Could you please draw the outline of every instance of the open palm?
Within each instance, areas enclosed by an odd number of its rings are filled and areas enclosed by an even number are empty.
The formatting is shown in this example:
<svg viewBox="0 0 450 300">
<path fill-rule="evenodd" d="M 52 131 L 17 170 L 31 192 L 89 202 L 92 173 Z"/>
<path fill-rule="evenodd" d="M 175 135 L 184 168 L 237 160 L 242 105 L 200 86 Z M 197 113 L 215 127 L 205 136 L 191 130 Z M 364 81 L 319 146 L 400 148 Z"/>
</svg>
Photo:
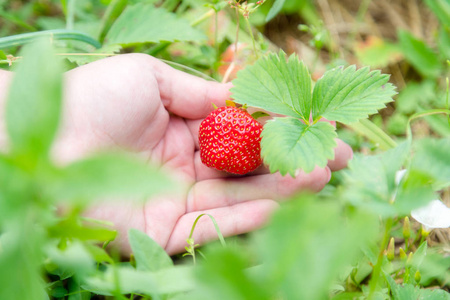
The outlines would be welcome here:
<svg viewBox="0 0 450 300">
<path fill-rule="evenodd" d="M 230 85 L 206 81 L 176 70 L 154 58 L 141 54 L 129 54 L 108 58 L 73 70 L 66 73 L 63 124 L 54 149 L 54 156 L 60 163 L 67 163 L 97 151 L 119 148 L 131 151 L 153 163 L 161 165 L 187 188 L 179 193 L 150 199 L 144 205 L 125 199 L 121 203 L 100 203 L 87 213 L 93 217 L 113 221 L 120 232 L 118 242 L 127 250 L 127 232 L 131 227 L 144 231 L 171 254 L 182 252 L 194 220 L 202 213 L 211 214 L 216 220 L 224 236 L 236 235 L 256 229 L 265 223 L 273 210 L 278 206 L 277 201 L 301 190 L 320 191 L 329 180 L 331 171 L 343 168 L 352 154 L 350 148 L 339 140 L 335 159 L 325 168 L 316 168 L 310 175 L 299 172 L 296 178 L 269 173 L 265 167 L 261 167 L 248 176 L 232 176 L 208 168 L 201 163 L 198 150 L 198 127 L 201 121 L 213 108 L 212 102 L 221 107 L 229 97 Z M 213 224 L 206 217 L 198 223 L 194 237 L 196 243 L 202 243 L 217 236 Z"/>
</svg>

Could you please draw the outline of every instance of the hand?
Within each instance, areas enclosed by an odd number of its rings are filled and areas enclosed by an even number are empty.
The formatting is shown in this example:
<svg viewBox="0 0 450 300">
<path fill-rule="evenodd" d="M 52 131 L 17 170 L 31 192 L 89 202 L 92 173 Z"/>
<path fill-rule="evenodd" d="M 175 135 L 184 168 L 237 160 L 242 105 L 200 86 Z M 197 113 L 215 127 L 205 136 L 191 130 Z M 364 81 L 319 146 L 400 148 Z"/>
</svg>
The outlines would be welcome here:
<svg viewBox="0 0 450 300">
<path fill-rule="evenodd" d="M 228 236 L 244 233 L 258 228 L 265 224 L 273 210 L 278 206 L 277 201 L 301 190 L 320 191 L 329 180 L 332 171 L 343 168 L 352 155 L 350 147 L 338 139 L 335 159 L 325 168 L 316 168 L 312 173 L 306 174 L 299 172 L 295 179 L 289 176 L 282 177 L 279 173 L 270 174 L 266 168 L 260 167 L 250 176 L 236 177 L 208 168 L 201 163 L 198 148 L 198 127 L 203 118 L 213 110 L 212 102 L 221 107 L 230 96 L 229 89 L 232 85 L 209 82 L 176 70 L 154 58 L 141 54 L 129 54 L 109 58 L 74 69 L 66 74 L 63 121 L 61 131 L 53 150 L 55 159 L 61 163 L 66 163 L 83 157 L 92 152 L 120 147 L 146 158 L 152 163 L 162 164 L 163 168 L 173 173 L 180 182 L 187 183 L 188 188 L 180 194 L 150 199 L 142 207 L 131 201 L 101 203 L 88 211 L 91 217 L 113 221 L 119 232 L 118 242 L 127 250 L 127 232 L 131 227 L 144 231 L 171 254 L 182 253 L 194 221 L 202 212 L 214 216 L 223 235 Z M 193 237 L 196 243 L 202 243 L 218 237 L 210 218 L 202 218 L 198 223 Z"/>
</svg>

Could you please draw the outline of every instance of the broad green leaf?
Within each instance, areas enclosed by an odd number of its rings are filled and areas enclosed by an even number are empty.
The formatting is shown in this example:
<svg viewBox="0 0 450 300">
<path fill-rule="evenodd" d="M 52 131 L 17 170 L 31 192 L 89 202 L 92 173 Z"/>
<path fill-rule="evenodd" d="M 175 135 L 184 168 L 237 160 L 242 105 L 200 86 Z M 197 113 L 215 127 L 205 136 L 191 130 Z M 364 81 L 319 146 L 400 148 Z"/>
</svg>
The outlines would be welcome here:
<svg viewBox="0 0 450 300">
<path fill-rule="evenodd" d="M 433 12 L 438 18 L 441 23 L 446 26 L 450 28 L 450 1 L 446 0 L 424 0 L 427 5 Z"/>
<path fill-rule="evenodd" d="M 53 226 L 48 228 L 48 232 L 51 237 L 59 238 L 63 238 L 74 239 L 85 241 L 98 241 L 105 242 L 114 240 L 118 233 L 114 230 L 102 227 L 91 227 L 83 226 L 78 220 L 74 219 L 68 219 L 57 223 Z"/>
<path fill-rule="evenodd" d="M 241 249 L 236 249 L 229 247 L 214 247 L 205 253 L 207 260 L 200 265 L 196 273 L 200 286 L 195 296 L 189 299 L 207 300 L 208 299 L 225 299 L 266 300 L 273 299 L 268 291 L 264 281 L 255 276 L 249 276 L 248 263 L 250 259 L 249 254 Z M 265 270 L 259 270 L 264 272 Z"/>
<path fill-rule="evenodd" d="M 84 277 L 81 285 L 83 289 L 93 292 L 100 295 L 110 295 L 117 290 L 117 284 L 119 284 L 121 293 L 125 294 L 136 293 L 140 293 L 151 296 L 155 296 L 165 294 L 190 291 L 195 287 L 194 274 L 194 269 L 190 266 L 177 266 L 155 272 L 144 271 L 136 270 L 130 267 L 121 267 L 108 267 L 106 271 L 99 276 Z"/>
<path fill-rule="evenodd" d="M 31 176 L 18 166 L 16 165 L 14 160 L 4 156 L 0 152 L 0 228 L 4 221 L 7 221 L 9 217 L 14 217 L 16 211 L 20 212 L 25 210 L 31 200 L 32 202 L 32 194 L 31 190 L 33 185 Z"/>
<path fill-rule="evenodd" d="M 175 192 L 181 185 L 176 186 L 168 177 L 154 167 L 149 166 L 144 162 L 130 155 L 115 153 L 99 154 L 74 163 L 59 171 L 58 176 L 48 183 L 51 185 L 49 192 L 59 199 L 75 200 L 80 199 L 87 199 L 91 200 L 103 197 L 110 197 L 114 199 L 122 197 L 141 197 L 141 200 L 146 200 L 148 196 L 170 189 Z"/>
<path fill-rule="evenodd" d="M 429 187 L 419 184 L 415 175 L 408 176 L 401 183 L 399 187 L 396 181 L 396 174 L 404 164 L 409 155 L 410 144 L 405 142 L 395 148 L 378 155 L 370 156 L 357 155 L 350 161 L 348 170 L 344 171 L 345 183 L 344 195 L 346 200 L 356 206 L 380 215 L 392 217 L 398 215 L 402 215 L 409 214 L 411 210 L 427 203 L 433 195 Z"/>
<path fill-rule="evenodd" d="M 343 172 L 345 181 L 344 199 L 353 205 L 361 209 L 385 216 L 395 216 L 396 213 L 394 207 L 388 203 L 393 192 L 388 187 L 394 185 L 394 182 L 389 182 L 387 176 L 386 172 L 379 156 L 369 156 L 355 155 L 349 163 L 348 169 Z"/>
<path fill-rule="evenodd" d="M 333 199 L 318 201 L 313 196 L 299 198 L 285 204 L 273 217 L 271 223 L 257 238 L 257 252 L 264 263 L 262 267 L 261 277 L 269 281 L 265 285 L 272 288 L 276 293 L 277 297 L 283 299 L 328 299 L 329 289 L 342 269 L 355 262 L 356 258 L 361 254 L 360 247 L 371 241 L 377 234 L 378 223 L 376 217 L 358 212 L 348 217 L 342 217 L 342 207 Z"/>
<path fill-rule="evenodd" d="M 270 54 L 266 57 L 260 59 L 252 66 L 247 67 L 243 70 L 239 72 L 237 77 L 233 82 L 234 87 L 231 90 L 235 102 L 259 108 L 275 113 L 301 118 L 308 123 L 311 109 L 311 79 L 308 71 L 305 65 L 295 55 L 291 55 L 287 61 L 284 51 L 277 54 Z"/>
<path fill-rule="evenodd" d="M 421 274 L 421 281 L 420 283 L 424 286 L 428 286 L 432 282 L 437 280 L 442 283 L 449 282 L 450 278 L 450 256 L 443 256 L 441 252 L 440 254 L 438 249 L 431 247 L 427 251 L 427 255 L 425 256 L 423 261 L 418 268 Z"/>
<path fill-rule="evenodd" d="M 394 86 L 388 82 L 389 76 L 378 71 L 370 71 L 368 67 L 362 68 L 357 70 L 355 66 L 344 68 L 340 67 L 327 71 L 317 82 L 314 88 L 313 95 L 313 104 L 312 113 L 314 121 L 322 117 L 331 120 L 347 124 L 355 122 L 370 115 L 375 113 L 380 109 L 385 107 L 385 104 L 392 101 L 392 96 L 396 94 Z"/>
<path fill-rule="evenodd" d="M 55 268 L 54 270 L 50 270 L 52 274 L 56 274 L 65 275 L 60 279 L 65 279 L 72 275 L 76 275 L 81 278 L 94 272 L 95 268 L 95 262 L 92 256 L 80 241 L 74 240 L 68 244 L 65 250 L 63 250 L 58 247 L 56 243 L 49 243 L 44 249 L 46 257 L 46 263 Z"/>
<path fill-rule="evenodd" d="M 84 246 L 86 249 L 91 255 L 94 260 L 98 263 L 102 263 L 106 262 L 111 264 L 115 262 L 113 260 L 111 257 L 105 249 L 97 245 L 88 243 L 85 243 Z"/>
<path fill-rule="evenodd" d="M 43 236 L 40 230 L 35 229 L 36 223 L 31 214 L 25 208 L 13 216 L 9 216 L 8 226 L 1 227 L 0 242 L 0 280 L 1 284 L 0 293 L 0 299 L 19 299 L 40 300 L 45 299 L 44 281 L 41 278 L 40 266 L 42 259 L 42 253 L 41 249 L 43 241 Z M 19 288 L 18 282 L 22 286 L 27 288 Z"/>
<path fill-rule="evenodd" d="M 0 60 L 6 60 L 7 58 L 6 54 L 2 51 L 0 49 Z"/>
<path fill-rule="evenodd" d="M 146 271 L 157 271 L 162 269 L 169 268 L 173 266 L 173 262 L 164 249 L 146 234 L 136 229 L 129 229 L 128 236 L 131 247 L 136 260 L 136 264 L 137 270 Z"/>
<path fill-rule="evenodd" d="M 48 284 L 47 285 L 47 293 L 53 298 L 62 298 L 68 293 L 62 281 L 54 281 Z"/>
<path fill-rule="evenodd" d="M 415 155 L 413 159 L 412 167 L 428 174 L 432 176 L 436 179 L 444 182 L 450 185 L 450 138 L 443 138 L 441 139 L 425 139 L 418 142 L 416 146 Z"/>
<path fill-rule="evenodd" d="M 387 281 L 390 287 L 393 298 L 393 300 L 409 300 L 413 299 L 426 300 L 450 300 L 450 294 L 444 290 L 438 289 L 420 289 L 419 287 L 412 284 L 405 284 L 401 285 L 396 283 L 394 279 L 390 275 L 385 275 Z"/>
<path fill-rule="evenodd" d="M 79 283 L 73 278 L 69 280 L 68 279 L 68 284 L 69 294 L 67 300 L 90 300 L 91 298 L 91 293 L 86 291 L 81 288 Z"/>
<path fill-rule="evenodd" d="M 402 215 L 409 215 L 413 209 L 416 209 L 424 206 L 434 199 L 439 197 L 434 193 L 432 188 L 429 183 L 433 180 L 426 174 L 421 173 L 414 170 L 410 170 L 406 178 L 406 180 L 402 180 L 401 184 L 399 185 L 397 193 L 395 197 L 395 201 L 393 204 L 396 210 L 397 214 Z"/>
<path fill-rule="evenodd" d="M 27 45 L 22 54 L 24 58 L 22 63 L 18 65 L 17 72 L 11 84 L 6 110 L 6 126 L 11 142 L 11 150 L 17 156 L 22 158 L 24 164 L 29 164 L 32 168 L 38 159 L 46 159 L 58 127 L 61 107 L 62 89 L 62 81 L 60 61 L 54 57 L 52 48 L 48 41 L 42 40 L 34 44 Z"/>
<path fill-rule="evenodd" d="M 321 122 L 311 125 L 307 125 L 298 119 L 288 118 L 276 118 L 267 122 L 262 133 L 262 139 L 261 144 L 263 161 L 269 165 L 271 172 L 279 171 L 283 176 L 287 173 L 294 176 L 296 171 L 300 169 L 308 173 L 312 171 L 316 166 L 325 167 L 329 159 L 333 159 L 334 155 L 335 139 L 337 137 L 334 126 L 326 122 Z"/>
<path fill-rule="evenodd" d="M 412 264 L 417 268 L 419 268 L 427 254 L 428 245 L 426 241 L 424 241 L 414 253 L 412 259 L 411 264 Z"/>
<path fill-rule="evenodd" d="M 114 23 L 111 27 L 105 38 L 105 44 L 119 44 L 123 45 L 141 43 L 157 43 L 163 41 L 167 41 L 171 42 L 178 41 L 197 41 L 205 39 L 205 36 L 197 30 L 191 27 L 188 21 L 177 17 L 176 15 L 167 11 L 162 8 L 157 8 L 150 4 L 141 3 L 132 6 L 128 6 Z"/>
<path fill-rule="evenodd" d="M 331 298 L 333 300 L 352 300 L 361 298 L 362 299 L 364 298 L 362 292 L 344 292 L 336 295 Z"/>
<path fill-rule="evenodd" d="M 407 141 L 406 141 L 399 144 L 398 146 L 378 155 L 380 166 L 384 171 L 387 183 L 387 190 L 389 194 L 394 194 L 398 184 L 396 181 L 397 172 L 401 169 L 407 159 L 410 155 L 411 144 Z"/>
<path fill-rule="evenodd" d="M 400 31 L 398 34 L 401 48 L 406 58 L 417 70 L 420 73 L 425 77 L 431 77 L 433 78 L 438 77 L 441 72 L 442 66 L 437 54 L 431 49 L 427 46 L 425 42 L 415 37 L 410 33 L 406 31 Z"/>
<path fill-rule="evenodd" d="M 272 6 L 267 16 L 266 17 L 265 22 L 268 22 L 276 16 L 281 10 L 285 2 L 285 0 L 275 0 L 275 1 Z"/>
</svg>

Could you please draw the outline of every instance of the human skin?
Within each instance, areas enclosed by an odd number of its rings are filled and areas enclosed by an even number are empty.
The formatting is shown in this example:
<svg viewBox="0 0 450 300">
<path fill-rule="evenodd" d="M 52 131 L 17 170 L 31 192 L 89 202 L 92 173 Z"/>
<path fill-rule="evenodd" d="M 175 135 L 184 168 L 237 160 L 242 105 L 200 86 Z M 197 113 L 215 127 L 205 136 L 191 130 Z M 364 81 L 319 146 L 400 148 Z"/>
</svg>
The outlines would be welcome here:
<svg viewBox="0 0 450 300">
<path fill-rule="evenodd" d="M 213 109 L 212 103 L 222 107 L 229 98 L 231 85 L 212 82 L 178 71 L 150 56 L 142 54 L 127 54 L 108 58 L 71 70 L 65 74 L 64 83 L 63 115 L 59 133 L 52 150 L 52 156 L 56 163 L 63 165 L 99 151 L 119 148 L 131 152 L 152 164 L 157 164 L 176 178 L 181 188 L 176 193 L 157 196 L 142 203 L 128 199 L 112 202 L 104 201 L 93 204 L 86 213 L 91 217 L 112 221 L 119 233 L 117 243 L 124 252 L 128 252 L 127 233 L 130 228 L 136 228 L 145 232 L 164 248 L 171 255 L 183 252 L 194 220 L 202 213 L 212 214 L 224 236 L 230 236 L 252 231 L 266 224 L 279 202 L 298 192 L 306 190 L 316 192 L 321 190 L 330 179 L 331 172 L 344 168 L 352 155 L 351 147 L 337 139 L 338 145 L 335 149 L 335 159 L 324 168 L 317 168 L 308 175 L 299 170 L 294 178 L 276 173 L 271 174 L 264 165 L 250 174 L 236 177 L 204 166 L 200 160 L 198 144 L 198 128 L 200 123 Z M 202 244 L 218 236 L 209 218 L 202 218 L 198 223 L 193 237 L 196 243 Z M 9 84 L 13 76 L 11 72 L 0 70 L 0 120 L 4 120 L 3 113 Z M 7 151 L 7 137 L 4 123 L 0 121 L 0 149 Z"/>
</svg>

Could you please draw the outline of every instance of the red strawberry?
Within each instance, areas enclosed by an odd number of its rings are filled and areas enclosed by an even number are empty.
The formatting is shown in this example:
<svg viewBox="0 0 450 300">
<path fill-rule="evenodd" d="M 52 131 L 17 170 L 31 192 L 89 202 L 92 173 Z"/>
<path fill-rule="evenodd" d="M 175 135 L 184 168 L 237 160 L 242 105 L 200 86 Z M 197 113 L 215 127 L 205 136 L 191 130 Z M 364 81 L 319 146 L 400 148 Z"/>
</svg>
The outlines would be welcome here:
<svg viewBox="0 0 450 300">
<path fill-rule="evenodd" d="M 218 108 L 205 118 L 201 124 L 199 130 L 199 140 L 201 161 L 209 167 L 237 174 L 244 174 L 254 170 L 261 165 L 260 146 L 262 125 L 243 109 L 228 106 Z"/>
</svg>

